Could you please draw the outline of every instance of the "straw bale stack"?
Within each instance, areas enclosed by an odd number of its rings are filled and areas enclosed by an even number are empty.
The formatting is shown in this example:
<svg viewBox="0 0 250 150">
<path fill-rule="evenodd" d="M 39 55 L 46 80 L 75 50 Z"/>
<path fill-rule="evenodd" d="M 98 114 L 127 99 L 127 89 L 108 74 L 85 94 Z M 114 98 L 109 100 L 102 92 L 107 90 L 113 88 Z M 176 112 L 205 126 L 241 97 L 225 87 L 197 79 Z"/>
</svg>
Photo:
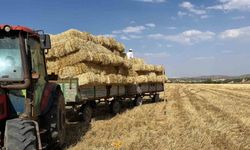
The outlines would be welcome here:
<svg viewBox="0 0 250 150">
<path fill-rule="evenodd" d="M 74 42 L 78 41 L 83 42 L 90 41 L 96 44 L 102 45 L 102 46 L 111 51 L 115 50 L 121 53 L 124 52 L 125 47 L 124 46 L 122 43 L 120 43 L 114 39 L 109 37 L 99 36 L 95 36 L 87 32 L 83 32 L 73 29 L 71 29 L 56 35 L 51 35 L 52 44 L 61 44 L 65 43 L 70 40 Z M 73 44 L 76 45 L 82 45 L 80 44 Z M 77 39 L 79 40 L 76 40 Z"/>
<path fill-rule="evenodd" d="M 158 80 L 155 82 L 164 82 L 168 81 L 168 79 L 166 75 L 158 75 L 156 79 Z"/>
<path fill-rule="evenodd" d="M 51 55 L 47 55 L 47 59 L 48 73 L 52 73 L 53 72 L 59 75 L 60 78 L 79 78 L 79 85 L 103 84 L 118 84 L 125 83 L 126 78 L 124 75 L 127 69 L 126 65 L 123 64 L 124 59 L 121 57 L 112 53 L 112 51 L 108 50 L 104 47 L 99 44 L 96 44 L 91 41 L 82 41 L 76 38 L 76 40 L 72 38 L 73 39 L 68 41 L 63 44 L 54 45 L 54 47 L 51 51 L 51 53 L 54 49 L 54 53 Z M 124 68 L 124 73 L 118 74 L 120 68 Z M 124 66 L 122 67 L 115 67 L 117 66 Z M 81 45 L 77 45 L 78 42 Z"/>
<path fill-rule="evenodd" d="M 125 82 L 126 78 L 125 76 L 114 74 L 105 75 L 101 74 L 96 74 L 92 72 L 86 72 L 88 73 L 83 73 L 79 75 L 74 76 L 74 78 L 78 78 L 79 80 L 79 85 L 87 85 L 104 84 L 123 84 Z"/>
<path fill-rule="evenodd" d="M 158 65 L 146 64 L 143 59 L 137 58 L 132 58 L 134 59 L 129 59 L 129 63 L 131 67 L 130 68 L 128 71 L 127 83 L 139 83 L 156 82 L 164 82 L 166 81 L 166 77 L 164 74 L 164 67 L 160 65 Z"/>
<path fill-rule="evenodd" d="M 121 53 L 124 51 L 124 45 L 116 41 L 115 39 L 102 36 L 95 36 L 89 33 L 85 32 L 81 32 L 77 30 L 72 29 L 65 32 L 55 35 L 51 35 L 52 48 L 46 56 L 48 69 L 48 73 L 54 73 L 58 74 L 60 78 L 79 78 L 79 85 L 102 84 L 131 84 L 153 82 L 163 82 L 166 77 L 163 73 L 165 69 L 161 66 L 146 64 L 143 59 L 138 58 L 128 59 Z"/>
<path fill-rule="evenodd" d="M 137 84 L 138 83 L 147 83 L 148 81 L 148 76 L 144 75 L 139 75 L 141 76 L 137 76 L 135 79 Z"/>
<path fill-rule="evenodd" d="M 99 52 L 87 50 L 80 50 L 80 51 L 68 55 L 68 56 L 55 59 L 47 59 L 47 63 L 50 65 L 52 65 L 57 68 L 60 68 L 68 66 L 74 65 L 81 62 L 87 62 L 94 63 L 102 65 L 116 66 L 120 66 L 129 67 L 128 64 L 124 63 L 123 62 L 123 58 L 119 56 L 112 54 L 99 53 Z M 59 63 L 56 63 L 57 62 Z"/>
<path fill-rule="evenodd" d="M 106 83 L 105 76 L 103 79 L 103 76 L 98 74 L 96 74 L 92 72 L 86 72 L 88 73 L 84 73 L 73 77 L 80 79 L 79 80 L 79 85 L 83 85 L 98 84 L 102 84 Z"/>
<path fill-rule="evenodd" d="M 136 84 L 136 77 L 131 76 L 127 76 L 126 79 L 126 83 L 129 84 Z"/>
</svg>

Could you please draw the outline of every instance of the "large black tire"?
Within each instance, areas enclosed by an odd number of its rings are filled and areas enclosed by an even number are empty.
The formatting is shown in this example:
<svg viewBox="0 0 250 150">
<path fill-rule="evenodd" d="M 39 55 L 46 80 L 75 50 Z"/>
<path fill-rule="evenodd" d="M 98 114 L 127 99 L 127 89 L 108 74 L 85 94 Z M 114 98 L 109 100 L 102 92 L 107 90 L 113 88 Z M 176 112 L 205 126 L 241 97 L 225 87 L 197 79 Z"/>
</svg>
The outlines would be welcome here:
<svg viewBox="0 0 250 150">
<path fill-rule="evenodd" d="M 84 124 L 89 124 L 90 123 L 92 118 L 93 110 L 90 104 L 85 104 L 81 106 L 81 111 L 80 109 L 81 113 L 81 116 L 80 114 L 81 120 L 81 122 L 82 120 Z"/>
<path fill-rule="evenodd" d="M 29 120 L 23 120 L 18 118 L 18 119 L 7 120 L 5 130 L 4 147 L 8 150 L 36 150 L 38 147 L 37 137 L 36 134 L 36 130 L 35 126 L 33 122 Z"/>
<path fill-rule="evenodd" d="M 134 101 L 134 105 L 137 106 L 139 106 L 143 104 L 143 98 L 141 96 L 137 96 Z"/>
<path fill-rule="evenodd" d="M 121 102 L 118 100 L 113 100 L 110 105 L 110 109 L 111 113 L 116 114 L 120 113 L 121 109 Z"/>
<path fill-rule="evenodd" d="M 64 99 L 63 95 L 61 91 L 58 91 L 57 96 L 55 97 L 51 107 L 49 111 L 42 117 L 41 118 L 41 125 L 43 129 L 48 130 L 46 131 L 45 136 L 41 136 L 45 139 L 41 141 L 44 143 L 42 144 L 46 144 L 48 149 L 51 149 L 55 147 L 62 147 L 65 142 L 65 136 L 66 126 L 65 122 L 66 118 L 65 106 Z"/>
</svg>

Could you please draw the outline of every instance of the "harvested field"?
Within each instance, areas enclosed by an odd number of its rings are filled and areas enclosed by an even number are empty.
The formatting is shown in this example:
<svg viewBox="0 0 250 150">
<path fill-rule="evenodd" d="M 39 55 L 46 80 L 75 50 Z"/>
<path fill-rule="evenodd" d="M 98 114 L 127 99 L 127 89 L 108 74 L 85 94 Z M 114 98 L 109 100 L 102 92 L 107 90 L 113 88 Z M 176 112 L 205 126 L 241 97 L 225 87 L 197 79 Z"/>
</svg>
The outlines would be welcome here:
<svg viewBox="0 0 250 150">
<path fill-rule="evenodd" d="M 93 149 L 150 149 L 207 149 L 250 149 L 250 85 L 229 85 L 222 85 L 188 84 L 167 84 L 165 93 L 168 102 L 152 103 L 140 106 L 132 109 L 128 109 L 119 115 L 112 117 L 107 113 L 101 113 L 104 119 L 94 121 L 88 129 L 75 125 L 75 127 L 68 127 L 68 145 L 70 150 Z M 95 118 L 101 117 L 97 115 Z"/>
</svg>

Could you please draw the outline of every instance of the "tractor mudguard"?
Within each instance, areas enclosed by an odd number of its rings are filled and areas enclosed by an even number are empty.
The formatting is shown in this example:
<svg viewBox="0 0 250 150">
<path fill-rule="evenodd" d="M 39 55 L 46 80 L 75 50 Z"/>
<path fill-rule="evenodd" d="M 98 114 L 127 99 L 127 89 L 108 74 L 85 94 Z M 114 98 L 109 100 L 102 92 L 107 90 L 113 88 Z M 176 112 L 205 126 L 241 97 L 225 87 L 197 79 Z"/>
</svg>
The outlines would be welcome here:
<svg viewBox="0 0 250 150">
<path fill-rule="evenodd" d="M 60 85 L 59 85 L 55 83 L 47 83 L 45 86 L 42 97 L 41 101 L 40 112 L 40 116 L 42 116 L 47 113 L 50 109 L 53 103 L 53 99 L 54 101 L 58 96 L 58 91 L 60 91 Z"/>
</svg>

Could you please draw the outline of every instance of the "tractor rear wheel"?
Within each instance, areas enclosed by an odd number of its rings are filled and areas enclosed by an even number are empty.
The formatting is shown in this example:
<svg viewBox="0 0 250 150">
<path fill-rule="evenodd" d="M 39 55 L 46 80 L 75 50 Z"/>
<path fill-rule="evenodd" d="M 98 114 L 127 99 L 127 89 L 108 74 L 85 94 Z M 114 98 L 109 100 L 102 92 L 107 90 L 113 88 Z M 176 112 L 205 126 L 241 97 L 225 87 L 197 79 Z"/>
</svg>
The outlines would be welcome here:
<svg viewBox="0 0 250 150">
<path fill-rule="evenodd" d="M 62 147 L 64 143 L 65 139 L 66 124 L 65 123 L 66 118 L 65 107 L 64 99 L 63 95 L 61 91 L 60 91 L 55 95 L 57 95 L 52 103 L 52 105 L 49 111 L 42 117 L 41 121 L 43 126 L 41 127 L 47 130 L 45 137 L 46 138 L 43 142 L 48 145 L 48 148 L 58 147 Z"/>
<path fill-rule="evenodd" d="M 18 118 L 18 119 L 7 120 L 5 130 L 4 147 L 8 150 L 34 150 L 38 149 L 37 138 L 36 134 L 36 130 L 35 126 L 33 122 L 29 120 L 23 120 Z"/>
</svg>

